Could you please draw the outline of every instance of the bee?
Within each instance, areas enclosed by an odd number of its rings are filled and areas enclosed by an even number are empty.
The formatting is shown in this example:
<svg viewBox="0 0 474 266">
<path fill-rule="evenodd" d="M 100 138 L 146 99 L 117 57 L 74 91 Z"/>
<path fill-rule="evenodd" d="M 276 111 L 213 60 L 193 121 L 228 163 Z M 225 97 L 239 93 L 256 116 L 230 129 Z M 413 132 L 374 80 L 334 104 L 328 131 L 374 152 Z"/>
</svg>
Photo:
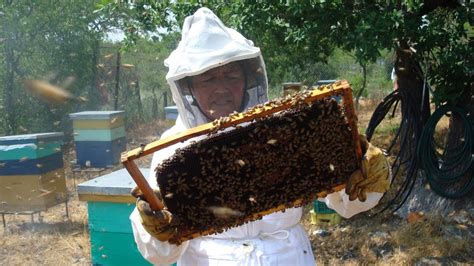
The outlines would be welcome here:
<svg viewBox="0 0 474 266">
<path fill-rule="evenodd" d="M 276 139 L 271 139 L 267 141 L 267 144 L 274 145 L 278 142 Z"/>
<path fill-rule="evenodd" d="M 235 163 L 242 167 L 246 165 L 245 161 L 241 159 L 239 159 L 235 161 Z"/>
<path fill-rule="evenodd" d="M 206 208 L 213 214 L 218 218 L 222 219 L 226 219 L 234 217 L 239 217 L 244 215 L 245 214 L 241 212 L 227 207 L 213 206 Z"/>
<path fill-rule="evenodd" d="M 53 104 L 64 104 L 70 101 L 76 101 L 83 102 L 83 99 L 76 97 L 63 88 L 67 87 L 68 83 L 72 83 L 72 81 L 65 80 L 62 87 L 50 84 L 49 82 L 41 80 L 24 80 L 23 85 L 32 95 L 46 102 Z"/>
</svg>

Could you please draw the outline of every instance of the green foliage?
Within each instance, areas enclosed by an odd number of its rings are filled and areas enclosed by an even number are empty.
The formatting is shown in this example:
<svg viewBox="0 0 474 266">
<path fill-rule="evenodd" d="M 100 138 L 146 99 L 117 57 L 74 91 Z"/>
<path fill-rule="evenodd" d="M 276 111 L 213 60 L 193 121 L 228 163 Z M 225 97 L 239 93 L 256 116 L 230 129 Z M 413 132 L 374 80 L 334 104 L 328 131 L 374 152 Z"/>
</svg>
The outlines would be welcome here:
<svg viewBox="0 0 474 266">
<path fill-rule="evenodd" d="M 462 1 L 423 1 L 419 0 L 387 1 L 372 1 L 239 1 L 228 3 L 220 1 L 211 1 L 161 2 L 157 4 L 152 1 L 141 1 L 132 5 L 132 9 L 123 4 L 114 4 L 110 1 L 102 1 L 112 8 L 130 9 L 129 18 L 137 24 L 137 28 L 152 29 L 151 24 L 174 30 L 178 29 L 186 16 L 191 14 L 201 6 L 208 6 L 226 23 L 236 28 L 260 47 L 266 60 L 271 84 L 276 87 L 282 76 L 299 77 L 294 74 L 287 74 L 290 65 L 296 71 L 305 69 L 317 62 L 326 62 L 336 46 L 353 55 L 360 66 L 366 66 L 380 57 L 382 51 L 397 49 L 401 41 L 406 42 L 417 51 L 416 56 L 425 66 L 428 80 L 435 89 L 435 102 L 456 102 L 470 78 L 469 73 L 473 68 L 473 46 L 471 45 L 472 35 L 468 36 L 466 28 L 473 24 L 472 4 Z M 153 10 L 160 17 L 152 21 L 146 16 L 138 15 L 140 10 Z"/>
<path fill-rule="evenodd" d="M 390 75 L 393 65 L 391 61 L 392 55 L 391 51 L 382 50 L 379 58 L 373 63 L 369 63 L 367 66 L 367 80 L 366 89 L 362 95 L 364 97 L 368 97 L 374 99 L 381 99 L 386 95 L 391 92 L 393 86 Z M 336 49 L 333 54 L 329 58 L 329 66 L 335 70 L 337 74 L 334 78 L 337 79 L 347 79 L 351 84 L 352 88 L 356 91 L 360 90 L 363 82 L 362 69 L 360 65 L 356 61 L 354 54 L 345 52 L 340 49 Z"/>
<path fill-rule="evenodd" d="M 134 46 L 129 47 L 123 54 L 122 59 L 124 64 L 131 64 L 135 66 L 132 70 L 124 69 L 125 79 L 121 86 L 124 88 L 125 97 L 121 97 L 122 103 L 129 117 L 136 117 L 137 107 L 132 104 L 128 104 L 130 99 L 128 95 L 133 94 L 137 89 L 133 86 L 129 86 L 129 82 L 139 82 L 139 86 L 141 91 L 141 98 L 143 102 L 144 113 L 145 119 L 150 119 L 157 116 L 162 116 L 163 109 L 158 110 L 159 114 L 152 114 L 152 105 L 155 100 L 161 107 L 164 102 L 164 96 L 163 92 L 166 92 L 168 98 L 172 96 L 165 78 L 167 70 L 162 61 L 166 59 L 177 44 L 177 34 L 170 34 L 157 41 L 142 39 L 137 40 Z"/>
<path fill-rule="evenodd" d="M 94 74 L 95 65 L 90 56 L 97 47 L 101 33 L 98 29 L 97 18 L 93 13 L 94 9 L 94 1 L 83 1 L 79 3 L 72 4 L 68 1 L 43 2 L 35 1 L 4 1 L 1 5 L 2 14 L 0 18 L 0 58 L 2 62 L 0 91 L 2 91 L 3 115 L 1 116 L 4 133 L 23 133 L 45 131 L 59 131 L 64 128 L 65 115 L 76 106 L 50 106 L 28 95 L 22 85 L 22 81 L 26 79 L 48 79 L 54 84 L 60 84 L 69 77 L 74 77 L 75 81 L 68 89 L 72 94 L 89 96 L 86 89 L 91 87 L 91 78 Z"/>
<path fill-rule="evenodd" d="M 470 80 L 469 72 L 474 68 L 472 38 L 467 36 L 466 23 L 472 24 L 473 18 L 472 5 L 467 3 L 460 4 L 455 1 L 434 2 L 426 1 L 401 1 L 397 4 L 392 1 L 358 1 L 354 2 L 340 1 L 309 1 L 302 3 L 291 2 L 265 3 L 253 1 L 245 1 L 232 6 L 235 16 L 234 24 L 243 31 L 252 34 L 252 38 L 263 47 L 264 51 L 287 55 L 296 64 L 305 58 L 309 60 L 328 57 L 330 50 L 324 47 L 338 47 L 355 55 L 356 61 L 362 66 L 375 61 L 384 49 L 397 49 L 400 41 L 405 41 L 417 51 L 416 55 L 419 61 L 427 65 L 428 80 L 435 89 L 434 98 L 438 104 L 449 101 L 455 103 Z"/>
<path fill-rule="evenodd" d="M 175 16 L 179 18 L 183 12 L 177 12 L 174 6 L 182 6 L 177 4 L 173 4 L 169 1 L 154 1 L 150 0 L 136 1 L 127 1 L 101 0 L 96 5 L 95 13 L 100 14 L 100 17 L 104 19 L 104 23 L 111 27 L 123 30 L 126 37 L 122 44 L 122 48 L 127 49 L 133 46 L 139 39 L 144 38 L 148 39 L 162 37 L 169 32 L 179 31 L 180 27 L 176 22 Z M 183 4 L 183 6 L 192 6 L 192 4 Z M 164 29 L 164 33 L 160 33 L 159 29 Z"/>
<path fill-rule="evenodd" d="M 468 37 L 468 30 L 465 26 L 474 20 L 473 10 L 460 7 L 452 11 L 441 9 L 437 9 L 423 18 L 423 24 L 419 30 L 420 37 L 416 48 L 419 50 L 420 60 L 424 65 L 429 80 L 435 87 L 434 101 L 438 104 L 445 102 L 456 103 L 460 98 L 463 92 L 460 88 L 466 88 L 471 80 L 468 73 L 474 70 L 474 49 L 472 43 L 472 36 Z"/>
</svg>

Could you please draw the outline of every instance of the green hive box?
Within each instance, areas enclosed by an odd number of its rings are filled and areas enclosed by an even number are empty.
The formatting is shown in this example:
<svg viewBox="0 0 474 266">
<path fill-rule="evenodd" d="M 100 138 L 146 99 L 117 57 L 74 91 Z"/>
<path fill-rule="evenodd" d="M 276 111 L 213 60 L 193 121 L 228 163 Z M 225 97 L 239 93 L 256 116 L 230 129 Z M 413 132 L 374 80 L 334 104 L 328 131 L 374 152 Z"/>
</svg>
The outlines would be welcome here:
<svg viewBox="0 0 474 266">
<path fill-rule="evenodd" d="M 130 194 L 131 189 L 136 185 L 125 168 L 117 171 L 101 176 L 78 185 L 77 191 L 80 200 L 87 201 L 88 207 L 88 214 L 91 248 L 91 263 L 94 265 L 152 265 L 142 257 L 135 244 L 129 217 L 135 206 L 135 200 Z M 145 176 L 148 176 L 148 169 L 140 169 Z"/>
</svg>

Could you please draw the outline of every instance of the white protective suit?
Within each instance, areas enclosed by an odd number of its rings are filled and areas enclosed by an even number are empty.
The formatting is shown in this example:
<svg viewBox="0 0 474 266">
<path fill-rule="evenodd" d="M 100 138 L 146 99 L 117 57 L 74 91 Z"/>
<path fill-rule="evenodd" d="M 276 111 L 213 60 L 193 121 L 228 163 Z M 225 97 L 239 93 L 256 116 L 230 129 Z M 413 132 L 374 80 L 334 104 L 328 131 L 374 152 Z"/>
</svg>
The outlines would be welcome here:
<svg viewBox="0 0 474 266">
<path fill-rule="evenodd" d="M 153 264 L 169 265 L 175 262 L 180 265 L 315 265 L 315 260 L 307 234 L 299 223 L 302 215 L 302 208 L 292 208 L 285 211 L 266 215 L 262 219 L 236 227 L 219 234 L 201 237 L 187 241 L 178 246 L 159 241 L 146 232 L 141 223 L 138 212 L 135 208 L 130 217 L 135 240 L 142 255 Z M 179 115 L 175 125 L 163 134 L 162 138 L 175 134 L 208 121 L 196 105 L 182 78 L 196 75 L 229 62 L 247 60 L 242 66 L 251 70 L 246 69 L 246 93 L 242 107 L 242 111 L 258 103 L 267 101 L 267 83 L 265 69 L 259 48 L 254 47 L 253 43 L 234 30 L 227 28 L 208 8 L 201 8 L 192 16 L 187 17 L 183 25 L 182 38 L 177 48 L 164 63 L 170 68 L 166 77 L 170 85 L 175 103 L 178 107 Z M 347 195 L 343 191 L 329 194 L 323 201 L 330 207 L 346 218 L 374 207 L 383 193 L 369 193 L 364 203 L 357 200 L 350 202 Z M 175 149 L 187 144 L 180 143 L 156 152 L 153 156 L 149 178 L 151 184 L 156 186 L 156 179 L 154 170 L 159 163 L 173 154 Z"/>
</svg>

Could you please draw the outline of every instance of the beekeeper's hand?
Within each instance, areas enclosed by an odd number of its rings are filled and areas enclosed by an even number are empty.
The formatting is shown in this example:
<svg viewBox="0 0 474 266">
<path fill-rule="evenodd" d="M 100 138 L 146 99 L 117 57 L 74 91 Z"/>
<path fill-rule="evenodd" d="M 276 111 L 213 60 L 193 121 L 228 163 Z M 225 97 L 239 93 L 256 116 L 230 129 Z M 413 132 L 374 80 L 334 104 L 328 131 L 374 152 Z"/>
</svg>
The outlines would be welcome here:
<svg viewBox="0 0 474 266">
<path fill-rule="evenodd" d="M 157 211 L 153 211 L 150 207 L 149 203 L 145 200 L 144 195 L 141 190 L 136 186 L 131 192 L 132 196 L 138 199 L 136 205 L 138 211 L 141 218 L 141 223 L 146 231 L 151 235 L 157 239 L 161 241 L 167 241 L 173 237 L 176 233 L 176 228 L 171 227 L 172 215 L 169 211 L 165 210 Z M 154 190 L 154 193 L 157 195 L 158 199 L 162 200 L 161 194 L 158 190 Z"/>
<path fill-rule="evenodd" d="M 381 149 L 374 146 L 368 142 L 365 136 L 360 135 L 359 138 L 364 155 L 361 162 L 361 168 L 352 173 L 346 185 L 345 193 L 349 195 L 349 200 L 353 201 L 358 198 L 362 203 L 366 200 L 368 192 L 375 192 L 384 193 L 389 189 L 390 183 L 390 174 L 388 162 Z"/>
</svg>

